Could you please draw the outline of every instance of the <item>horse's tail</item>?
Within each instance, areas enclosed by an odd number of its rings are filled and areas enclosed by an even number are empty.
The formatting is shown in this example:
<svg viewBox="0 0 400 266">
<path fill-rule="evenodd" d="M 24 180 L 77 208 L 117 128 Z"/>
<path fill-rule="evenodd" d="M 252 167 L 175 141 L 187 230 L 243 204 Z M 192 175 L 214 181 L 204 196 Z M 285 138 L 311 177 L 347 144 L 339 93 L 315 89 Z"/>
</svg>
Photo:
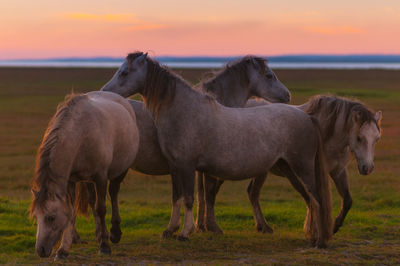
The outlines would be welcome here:
<svg viewBox="0 0 400 266">
<path fill-rule="evenodd" d="M 318 138 L 318 148 L 317 153 L 315 159 L 315 168 L 316 186 L 319 199 L 320 208 L 319 215 L 320 230 L 321 236 L 323 240 L 327 241 L 331 238 L 333 233 L 332 212 L 332 202 L 331 187 L 327 169 L 320 126 L 318 121 L 315 117 L 310 116 L 314 126 L 317 132 Z"/>
<path fill-rule="evenodd" d="M 90 183 L 81 182 L 77 182 L 79 183 L 76 183 L 76 188 L 74 205 L 75 213 L 88 217 L 89 213 L 89 207 L 88 209 L 89 203 L 89 192 L 87 186 L 90 185 L 94 185 Z"/>
</svg>

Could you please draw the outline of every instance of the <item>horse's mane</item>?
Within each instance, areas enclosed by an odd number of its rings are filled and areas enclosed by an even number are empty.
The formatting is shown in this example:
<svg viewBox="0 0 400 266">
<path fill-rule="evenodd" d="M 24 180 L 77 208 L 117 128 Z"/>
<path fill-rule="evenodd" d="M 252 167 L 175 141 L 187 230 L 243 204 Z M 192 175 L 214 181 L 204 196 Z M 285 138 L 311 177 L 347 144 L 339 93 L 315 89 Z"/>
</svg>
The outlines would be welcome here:
<svg viewBox="0 0 400 266">
<path fill-rule="evenodd" d="M 32 190 L 34 191 L 35 195 L 30 207 L 30 211 L 31 215 L 36 206 L 43 208 L 45 202 L 49 196 L 49 191 L 59 183 L 58 178 L 61 178 L 58 176 L 53 174 L 50 165 L 52 152 L 58 142 L 59 134 L 69 117 L 72 108 L 82 99 L 87 98 L 87 96 L 82 94 L 73 94 L 67 95 L 64 102 L 58 105 L 56 113 L 51 119 L 45 132 L 43 140 L 38 150 L 36 161 L 35 174 L 32 183 Z M 56 192 L 54 196 L 61 197 Z"/>
<path fill-rule="evenodd" d="M 141 93 L 142 93 L 144 100 L 146 106 L 156 119 L 162 107 L 168 107 L 172 102 L 175 96 L 176 87 L 179 82 L 192 90 L 191 86 L 178 75 L 169 70 L 166 66 L 161 65 L 156 61 L 146 56 L 147 64 L 147 74 L 145 82 Z M 132 61 L 143 54 L 142 52 L 137 52 L 128 55 L 127 58 L 129 65 L 131 65 Z"/>
<path fill-rule="evenodd" d="M 366 122 L 371 122 L 375 123 L 379 131 L 381 130 L 379 125 L 375 119 L 374 113 L 370 110 L 362 103 L 356 100 L 347 99 L 343 97 L 327 95 L 318 95 L 311 98 L 307 103 L 307 107 L 305 111 L 310 115 L 314 115 L 318 114 L 325 119 L 319 121 L 321 125 L 321 127 L 325 129 L 322 133 L 323 135 L 322 137 L 324 141 L 328 140 L 333 135 L 337 120 L 342 114 L 345 122 L 344 125 L 344 129 L 345 133 L 349 133 L 352 125 L 352 115 L 355 111 L 357 113 L 359 118 L 360 126 Z"/>
<path fill-rule="evenodd" d="M 266 72 L 266 64 L 267 60 L 263 58 L 250 55 L 244 57 L 228 63 L 224 68 L 217 72 L 213 72 L 214 76 L 209 79 L 202 82 L 202 86 L 205 91 L 212 92 L 216 91 L 218 89 L 230 89 L 232 86 L 232 84 L 223 81 L 225 77 L 230 77 L 234 83 L 239 84 L 243 87 L 247 87 L 249 83 L 249 79 L 247 67 L 251 64 L 256 65 L 260 70 L 261 75 Z"/>
</svg>

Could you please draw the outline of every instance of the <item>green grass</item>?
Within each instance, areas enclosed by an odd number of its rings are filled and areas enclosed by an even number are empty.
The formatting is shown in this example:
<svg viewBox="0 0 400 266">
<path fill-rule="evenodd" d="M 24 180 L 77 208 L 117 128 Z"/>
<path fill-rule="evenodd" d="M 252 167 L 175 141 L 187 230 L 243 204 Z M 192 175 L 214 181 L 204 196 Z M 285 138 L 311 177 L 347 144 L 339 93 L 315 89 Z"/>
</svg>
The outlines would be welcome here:
<svg viewBox="0 0 400 266">
<path fill-rule="evenodd" d="M 276 73 L 292 92 L 293 104 L 298 104 L 315 94 L 328 93 L 358 98 L 376 110 L 383 110 L 383 137 L 376 147 L 375 172 L 367 177 L 358 174 L 354 161 L 349 165 L 350 183 L 353 200 L 353 205 L 340 232 L 334 236 L 327 250 L 318 250 L 311 247 L 305 238 L 302 228 L 306 210 L 302 198 L 292 188 L 286 179 L 270 175 L 261 193 L 261 205 L 267 220 L 274 229 L 274 235 L 263 235 L 255 231 L 251 208 L 246 193 L 247 181 L 227 182 L 222 187 L 216 201 L 216 215 L 218 223 L 224 231 L 224 235 L 215 235 L 208 233 L 194 233 L 188 242 L 161 239 L 161 234 L 167 225 L 170 216 L 171 186 L 169 176 L 147 176 L 130 171 L 121 187 L 120 202 L 123 235 L 120 244 L 112 244 L 112 256 L 98 256 L 95 239 L 93 218 L 78 218 L 76 227 L 87 244 L 74 245 L 66 263 L 130 263 L 153 264 L 159 263 L 214 264 L 370 264 L 400 264 L 400 258 L 400 106 L 400 72 L 371 70 L 358 71 L 320 70 L 280 70 Z M 113 69 L 36 69 L 0 68 L 0 264 L 43 263 L 52 262 L 52 259 L 40 259 L 34 252 L 36 227 L 27 212 L 30 201 L 30 181 L 33 175 L 36 152 L 50 117 L 54 114 L 57 106 L 72 89 L 77 93 L 100 88 L 113 74 Z M 203 74 L 201 70 L 177 70 L 190 82 L 197 83 Z M 335 215 L 340 207 L 340 199 L 333 187 L 334 211 Z M 109 227 L 111 207 L 107 204 L 107 221 Z"/>
</svg>

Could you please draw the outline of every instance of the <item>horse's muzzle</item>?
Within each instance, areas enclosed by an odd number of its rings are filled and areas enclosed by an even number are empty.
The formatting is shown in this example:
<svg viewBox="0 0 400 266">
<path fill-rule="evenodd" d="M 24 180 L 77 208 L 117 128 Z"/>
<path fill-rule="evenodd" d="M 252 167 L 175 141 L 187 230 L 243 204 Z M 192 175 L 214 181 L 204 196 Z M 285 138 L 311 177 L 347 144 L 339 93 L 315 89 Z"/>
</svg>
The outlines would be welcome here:
<svg viewBox="0 0 400 266">
<path fill-rule="evenodd" d="M 374 165 L 369 165 L 371 166 L 366 165 L 363 165 L 358 167 L 359 169 L 359 173 L 363 175 L 369 175 L 374 169 Z"/>
<path fill-rule="evenodd" d="M 52 249 L 47 249 L 43 246 L 40 246 L 36 248 L 37 254 L 41 257 L 49 257 L 51 255 Z"/>
</svg>

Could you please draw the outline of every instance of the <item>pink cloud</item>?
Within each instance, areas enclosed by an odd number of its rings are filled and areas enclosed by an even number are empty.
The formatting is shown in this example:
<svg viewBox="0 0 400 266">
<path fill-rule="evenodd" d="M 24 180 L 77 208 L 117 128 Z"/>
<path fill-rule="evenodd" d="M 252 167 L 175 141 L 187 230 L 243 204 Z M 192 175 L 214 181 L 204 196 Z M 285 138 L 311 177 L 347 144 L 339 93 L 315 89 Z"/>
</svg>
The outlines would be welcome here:
<svg viewBox="0 0 400 266">
<path fill-rule="evenodd" d="M 361 28 L 349 26 L 308 26 L 310 27 L 306 27 L 303 29 L 307 32 L 319 34 L 324 35 L 343 35 L 360 34 L 365 33 L 365 30 Z"/>
</svg>

